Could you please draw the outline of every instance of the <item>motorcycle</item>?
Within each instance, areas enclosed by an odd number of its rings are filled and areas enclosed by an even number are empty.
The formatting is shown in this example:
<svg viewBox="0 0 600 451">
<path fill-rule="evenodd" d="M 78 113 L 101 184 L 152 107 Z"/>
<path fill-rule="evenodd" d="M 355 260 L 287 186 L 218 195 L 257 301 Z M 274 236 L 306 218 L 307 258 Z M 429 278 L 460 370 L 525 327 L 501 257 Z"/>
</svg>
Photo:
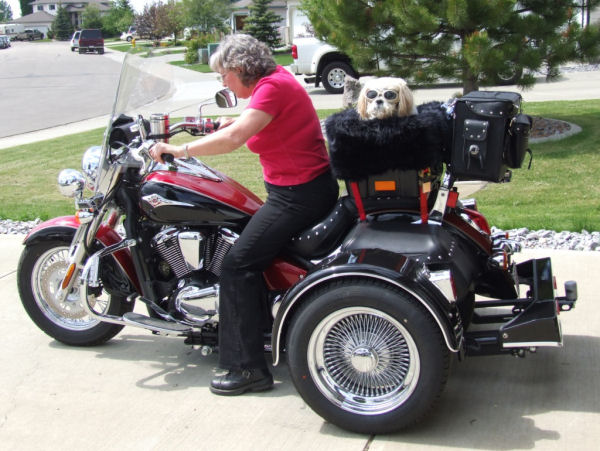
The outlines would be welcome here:
<svg viewBox="0 0 600 451">
<path fill-rule="evenodd" d="M 573 308 L 577 299 L 576 282 L 565 283 L 566 296 L 556 297 L 550 258 L 515 262 L 512 256 L 521 249 L 504 234 L 494 234 L 473 200 L 459 199 L 455 174 L 494 181 L 506 175 L 506 158 L 489 174 L 495 140 L 502 140 L 506 130 L 492 137 L 497 117 L 488 116 L 472 125 L 453 116 L 452 122 L 460 127 L 483 126 L 491 142 L 478 136 L 464 144 L 445 169 L 396 169 L 346 179 L 348 190 L 325 219 L 294 237 L 263 275 L 269 294 L 265 352 L 271 352 L 274 366 L 286 360 L 295 387 L 307 404 L 326 420 L 348 430 L 364 433 L 388 433 L 413 425 L 428 414 L 443 391 L 454 357 L 500 354 L 523 356 L 541 346 L 561 346 L 559 313 Z M 108 341 L 126 326 L 142 328 L 158 335 L 177 335 L 206 355 L 218 350 L 219 277 L 222 260 L 262 202 L 260 198 L 224 174 L 194 158 L 154 163 L 148 153 L 153 144 L 182 132 L 199 137 L 213 132 L 219 124 L 201 114 L 209 102 L 201 102 L 198 115 L 170 124 L 174 112 L 189 102 L 191 93 L 214 88 L 209 82 L 187 89 L 178 85 L 144 59 L 129 54 L 124 61 L 115 103 L 102 146 L 93 146 L 84 153 L 81 172 L 62 170 L 58 182 L 62 194 L 75 198 L 76 215 L 54 218 L 39 225 L 28 234 L 18 268 L 18 287 L 23 306 L 36 325 L 54 339 L 72 346 L 94 346 Z M 220 90 L 213 100 L 221 107 L 234 107 L 238 99 L 228 90 Z M 167 99 L 173 100 L 170 113 L 150 114 L 147 120 L 140 111 L 164 111 Z M 344 140 L 339 141 L 331 156 L 344 150 Z M 135 303 L 147 307 L 142 313 L 134 312 Z M 521 297 L 520 285 L 529 287 Z M 475 105 L 490 104 L 490 98 Z"/>
</svg>

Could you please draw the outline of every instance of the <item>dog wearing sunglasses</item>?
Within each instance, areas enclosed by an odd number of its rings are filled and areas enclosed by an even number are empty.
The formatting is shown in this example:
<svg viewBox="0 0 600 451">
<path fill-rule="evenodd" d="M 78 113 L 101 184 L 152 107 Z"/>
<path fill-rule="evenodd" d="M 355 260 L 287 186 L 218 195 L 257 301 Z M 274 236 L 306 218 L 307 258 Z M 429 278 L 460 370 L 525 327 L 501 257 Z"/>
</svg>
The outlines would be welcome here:
<svg viewBox="0 0 600 451">
<path fill-rule="evenodd" d="M 365 120 L 376 119 L 382 119 L 390 117 L 400 117 L 409 116 L 417 113 L 414 103 L 413 96 L 406 82 L 402 78 L 382 77 L 367 80 L 359 95 L 356 109 L 360 117 Z"/>
</svg>

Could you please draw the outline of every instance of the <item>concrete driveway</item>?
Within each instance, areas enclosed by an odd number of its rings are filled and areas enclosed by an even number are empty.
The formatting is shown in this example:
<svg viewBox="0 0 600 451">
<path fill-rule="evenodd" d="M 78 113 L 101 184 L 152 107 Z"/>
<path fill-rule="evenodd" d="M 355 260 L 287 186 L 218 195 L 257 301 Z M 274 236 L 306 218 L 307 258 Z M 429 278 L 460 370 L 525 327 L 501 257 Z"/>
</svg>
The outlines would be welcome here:
<svg viewBox="0 0 600 451">
<path fill-rule="evenodd" d="M 475 449 L 480 450 L 539 449 L 544 450 L 595 450 L 600 436 L 600 387 L 597 376 L 600 372 L 600 297 L 596 285 L 600 253 L 565 251 L 528 251 L 524 255 L 552 256 L 561 294 L 563 280 L 576 279 L 579 283 L 579 301 L 574 311 L 562 315 L 565 347 L 541 349 L 523 359 L 506 356 L 473 358 L 456 363 L 438 407 L 425 422 L 405 432 L 387 436 L 366 436 L 349 433 L 325 422 L 304 404 L 292 385 L 285 364 L 274 369 L 275 389 L 270 392 L 233 397 L 219 397 L 211 394 L 207 388 L 218 363 L 216 355 L 203 357 L 177 338 L 160 337 L 140 329 L 126 328 L 108 344 L 91 348 L 73 348 L 60 344 L 38 330 L 21 307 L 16 287 L 16 271 L 22 237 L 0 235 L 0 297 L 3 307 L 0 325 L 4 336 L 0 361 L 0 441 L 2 450 L 46 449 L 129 450 L 357 450 Z"/>
</svg>

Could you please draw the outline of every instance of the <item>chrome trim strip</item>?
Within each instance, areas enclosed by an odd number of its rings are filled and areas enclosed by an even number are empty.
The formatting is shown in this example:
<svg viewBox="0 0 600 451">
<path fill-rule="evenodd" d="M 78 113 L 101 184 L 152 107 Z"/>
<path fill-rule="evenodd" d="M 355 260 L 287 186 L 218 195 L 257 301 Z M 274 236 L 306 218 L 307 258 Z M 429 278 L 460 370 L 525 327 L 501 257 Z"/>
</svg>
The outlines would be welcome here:
<svg viewBox="0 0 600 451">
<path fill-rule="evenodd" d="M 533 347 L 563 347 L 563 342 L 516 342 L 514 343 L 503 343 L 503 348 L 512 348 Z"/>
<path fill-rule="evenodd" d="M 367 277 L 382 280 L 398 287 L 407 292 L 419 301 L 430 313 L 434 318 L 439 328 L 442 332 L 447 348 L 452 352 L 458 353 L 461 349 L 457 348 L 453 348 L 449 337 L 449 333 L 443 325 L 435 311 L 419 296 L 401 284 L 391 279 L 379 275 L 361 272 L 348 272 L 350 273 L 334 274 L 317 280 L 300 291 L 288 305 L 281 318 L 280 325 L 285 324 L 285 320 L 291 308 L 304 293 L 315 286 L 329 280 L 336 278 L 358 276 Z M 273 347 L 272 351 L 274 355 L 273 365 L 277 366 L 279 362 L 281 335 L 278 330 L 277 337 L 277 341 Z"/>
</svg>

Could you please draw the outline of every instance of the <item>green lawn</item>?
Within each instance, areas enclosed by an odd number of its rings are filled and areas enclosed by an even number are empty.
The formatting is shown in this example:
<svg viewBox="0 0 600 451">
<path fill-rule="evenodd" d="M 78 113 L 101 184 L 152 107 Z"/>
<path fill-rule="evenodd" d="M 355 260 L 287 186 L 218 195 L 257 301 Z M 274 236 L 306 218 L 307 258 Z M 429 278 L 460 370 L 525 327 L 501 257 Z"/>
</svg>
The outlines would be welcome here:
<svg viewBox="0 0 600 451">
<path fill-rule="evenodd" d="M 490 184 L 476 195 L 479 207 L 491 224 L 504 229 L 521 227 L 576 231 L 587 230 L 600 230 L 600 189 L 595 181 L 600 168 L 600 100 L 528 103 L 523 106 L 528 114 L 564 120 L 579 125 L 583 132 L 562 140 L 530 145 L 534 155 L 532 169 L 514 170 L 512 183 Z M 56 187 L 56 175 L 65 167 L 80 168 L 82 153 L 88 146 L 101 143 L 103 130 L 95 130 L 79 134 L 2 150 L 3 162 L 0 168 L 0 218 L 20 220 L 44 219 L 73 213 L 73 200 L 61 197 Z M 265 194 L 259 162 L 256 155 L 243 148 L 230 154 L 203 158 L 206 163 L 231 176 L 264 198 Z M 321 118 L 333 114 L 333 110 L 318 111 Z M 179 135 L 173 142 L 183 142 L 192 138 Z"/>
</svg>

